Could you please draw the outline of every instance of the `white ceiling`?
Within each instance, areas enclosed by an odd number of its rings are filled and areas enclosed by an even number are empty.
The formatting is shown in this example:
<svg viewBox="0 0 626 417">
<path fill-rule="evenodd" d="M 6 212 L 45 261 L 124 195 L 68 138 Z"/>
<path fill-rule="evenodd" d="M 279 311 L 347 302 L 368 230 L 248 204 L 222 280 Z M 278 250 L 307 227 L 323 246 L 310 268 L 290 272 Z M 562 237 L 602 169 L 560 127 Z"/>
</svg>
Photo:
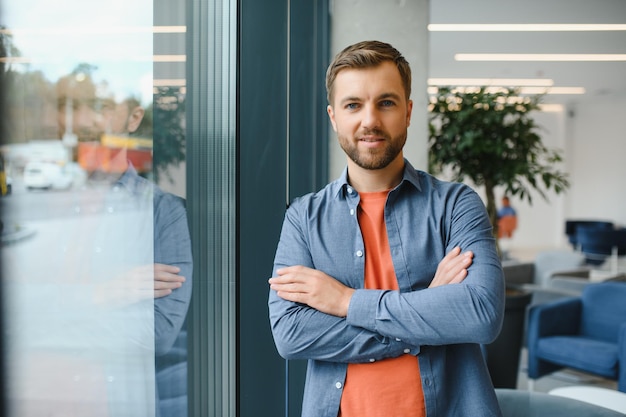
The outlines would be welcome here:
<svg viewBox="0 0 626 417">
<path fill-rule="evenodd" d="M 558 32 L 430 32 L 430 78 L 548 78 L 554 80 L 553 87 L 585 87 L 585 95 L 547 95 L 543 102 L 564 104 L 587 99 L 601 99 L 610 95 L 626 97 L 626 62 L 479 62 L 455 61 L 454 55 L 458 53 L 483 53 L 616 54 L 626 54 L 626 31 Z M 430 22 L 434 24 L 453 23 L 513 23 L 543 23 L 626 24 L 626 0 L 430 0 L 431 17 Z"/>
</svg>

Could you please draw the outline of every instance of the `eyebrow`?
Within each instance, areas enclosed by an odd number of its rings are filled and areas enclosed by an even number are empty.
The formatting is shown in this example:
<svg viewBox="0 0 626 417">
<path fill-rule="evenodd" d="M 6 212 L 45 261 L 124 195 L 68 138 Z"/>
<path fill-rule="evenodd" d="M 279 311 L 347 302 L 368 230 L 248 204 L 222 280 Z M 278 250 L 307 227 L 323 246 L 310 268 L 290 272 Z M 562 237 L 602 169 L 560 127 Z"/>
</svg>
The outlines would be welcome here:
<svg viewBox="0 0 626 417">
<path fill-rule="evenodd" d="M 355 96 L 344 97 L 340 102 L 340 104 L 344 104 L 348 102 L 358 102 L 362 101 L 359 97 Z"/>
<path fill-rule="evenodd" d="M 376 97 L 376 101 L 382 100 L 385 99 L 389 99 L 389 98 L 397 100 L 401 100 L 401 96 L 398 94 L 391 92 L 387 92 L 389 93 L 383 93 Z M 359 102 L 363 101 L 360 97 L 354 96 L 350 96 L 343 98 L 340 102 L 340 104 L 344 104 L 347 102 Z"/>
<path fill-rule="evenodd" d="M 401 100 L 402 98 L 399 94 L 393 93 L 384 93 L 377 97 L 377 100 L 379 100 L 391 98 L 397 100 Z"/>
</svg>

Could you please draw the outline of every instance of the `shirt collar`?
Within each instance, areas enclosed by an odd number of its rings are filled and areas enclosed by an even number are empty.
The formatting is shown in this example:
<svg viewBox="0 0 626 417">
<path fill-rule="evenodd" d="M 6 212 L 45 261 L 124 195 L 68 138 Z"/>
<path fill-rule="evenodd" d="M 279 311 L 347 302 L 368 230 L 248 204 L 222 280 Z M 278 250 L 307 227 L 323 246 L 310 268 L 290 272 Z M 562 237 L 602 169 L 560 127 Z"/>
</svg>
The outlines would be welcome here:
<svg viewBox="0 0 626 417">
<path fill-rule="evenodd" d="M 122 187 L 130 192 L 131 194 L 136 195 L 143 194 L 146 188 L 146 180 L 140 176 L 134 167 L 129 161 L 127 170 L 124 173 L 115 183 L 114 186 Z"/>
<path fill-rule="evenodd" d="M 420 182 L 420 172 L 413 168 L 413 167 L 405 157 L 404 162 L 404 168 L 403 177 L 400 184 L 394 189 L 398 189 L 406 183 L 411 185 L 419 191 L 422 189 Z M 338 179 L 331 184 L 332 190 L 332 195 L 339 197 L 344 195 L 346 188 L 350 186 L 348 182 L 348 167 L 346 166 Z"/>
</svg>

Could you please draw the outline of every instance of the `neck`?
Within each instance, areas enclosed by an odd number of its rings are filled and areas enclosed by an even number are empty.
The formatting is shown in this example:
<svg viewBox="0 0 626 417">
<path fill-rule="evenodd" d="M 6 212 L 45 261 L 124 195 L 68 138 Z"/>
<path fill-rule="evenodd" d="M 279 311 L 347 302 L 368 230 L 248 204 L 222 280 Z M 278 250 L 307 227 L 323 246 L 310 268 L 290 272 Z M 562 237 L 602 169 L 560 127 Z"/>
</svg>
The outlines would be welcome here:
<svg viewBox="0 0 626 417">
<path fill-rule="evenodd" d="M 351 186 L 358 192 L 374 192 L 390 190 L 397 186 L 401 182 L 404 168 L 404 160 L 401 154 L 386 167 L 378 170 L 372 170 L 364 169 L 356 165 L 352 160 L 348 159 L 348 180 Z"/>
</svg>

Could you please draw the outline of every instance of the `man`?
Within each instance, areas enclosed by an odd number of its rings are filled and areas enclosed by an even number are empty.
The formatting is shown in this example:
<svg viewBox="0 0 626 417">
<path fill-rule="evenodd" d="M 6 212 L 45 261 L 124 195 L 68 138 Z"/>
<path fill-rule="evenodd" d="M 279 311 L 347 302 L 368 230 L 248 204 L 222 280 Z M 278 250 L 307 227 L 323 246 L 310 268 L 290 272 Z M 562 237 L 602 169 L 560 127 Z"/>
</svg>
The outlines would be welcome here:
<svg viewBox="0 0 626 417">
<path fill-rule="evenodd" d="M 509 197 L 505 196 L 504 196 L 501 201 L 502 201 L 502 207 L 499 209 L 497 214 L 498 218 L 501 218 L 507 216 L 516 216 L 516 212 L 514 208 L 511 206 Z"/>
<path fill-rule="evenodd" d="M 154 306 L 154 344 L 156 375 L 156 404 L 155 415 L 160 417 L 179 416 L 187 415 L 187 396 L 186 392 L 187 366 L 187 335 L 185 321 L 191 297 L 192 283 L 192 250 L 184 199 L 162 190 L 155 184 L 138 175 L 131 163 L 125 160 L 121 162 L 128 167 L 115 185 L 135 195 L 152 195 L 153 204 L 154 265 L 145 267 L 144 283 L 153 288 Z M 136 99 L 128 98 L 120 103 L 110 102 L 102 107 L 100 125 L 101 133 L 129 136 L 138 131 L 144 118 L 144 109 Z"/>
<path fill-rule="evenodd" d="M 90 180 L 101 187 L 94 187 L 95 193 L 105 201 L 108 207 L 123 210 L 131 206 L 143 213 L 146 221 L 153 219 L 144 236 L 134 236 L 125 232 L 123 225 L 110 224 L 111 228 L 120 227 L 122 236 L 128 239 L 149 239 L 149 241 L 136 243 L 149 249 L 152 263 L 141 264 L 127 270 L 98 287 L 95 293 L 97 304 L 111 306 L 139 305 L 147 299 L 154 299 L 149 308 L 154 310 L 154 318 L 146 318 L 146 324 L 150 324 L 150 334 L 145 336 L 155 343 L 147 347 L 155 356 L 156 400 L 155 415 L 161 417 L 187 415 L 186 382 L 187 335 L 185 321 L 191 297 L 193 268 L 191 242 L 184 199 L 164 191 L 154 183 L 139 175 L 124 153 L 120 151 L 115 170 L 100 166 L 91 173 Z M 68 119 L 64 114 L 58 118 L 61 132 L 66 132 L 65 121 L 73 119 L 75 131 L 90 132 L 98 138 L 105 134 L 127 137 L 137 134 L 144 121 L 145 111 L 136 98 L 130 97 L 118 103 L 112 99 L 103 100 L 98 112 Z M 65 111 L 67 106 L 59 106 L 59 111 Z"/>
<path fill-rule="evenodd" d="M 457 183 L 446 183 L 413 168 L 402 156 L 411 114 L 410 67 L 402 55 L 389 44 L 369 40 L 345 48 L 330 65 L 326 77 L 329 118 L 347 158 L 347 167 L 342 176 L 318 192 L 295 200 L 287 210 L 276 255 L 269 299 L 270 319 L 277 350 L 286 359 L 309 359 L 302 413 L 303 417 L 327 417 L 500 416 L 500 411 L 479 344 L 492 342 L 499 332 L 503 318 L 504 300 L 503 276 L 487 214 L 481 199 L 467 186 Z"/>
<path fill-rule="evenodd" d="M 517 227 L 517 218 L 515 209 L 510 205 L 510 199 L 505 195 L 502 199 L 502 207 L 498 210 L 497 215 L 498 237 L 501 238 L 511 238 L 514 232 Z"/>
</svg>

